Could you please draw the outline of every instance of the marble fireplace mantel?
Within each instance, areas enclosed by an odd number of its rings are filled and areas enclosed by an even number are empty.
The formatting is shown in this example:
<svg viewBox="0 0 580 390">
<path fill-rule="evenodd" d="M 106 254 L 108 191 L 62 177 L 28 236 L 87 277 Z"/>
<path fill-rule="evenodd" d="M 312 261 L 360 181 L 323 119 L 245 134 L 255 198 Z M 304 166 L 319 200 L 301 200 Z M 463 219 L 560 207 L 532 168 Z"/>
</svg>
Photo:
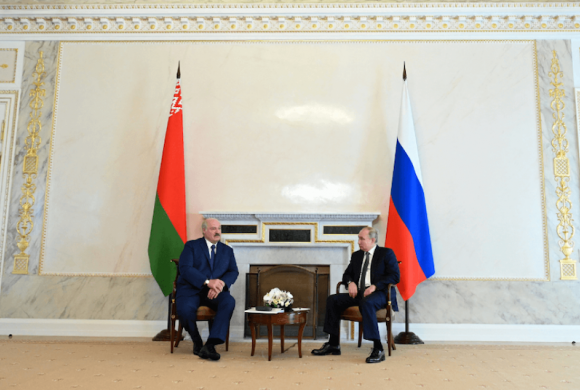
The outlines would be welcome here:
<svg viewBox="0 0 580 390">
<path fill-rule="evenodd" d="M 222 227 L 222 241 L 230 245 L 289 245 L 343 245 L 348 244 L 352 252 L 358 249 L 357 236 L 360 229 L 365 226 L 372 226 L 373 221 L 379 216 L 381 212 L 351 213 L 261 213 L 239 212 L 199 212 L 206 218 L 215 218 L 221 221 Z M 281 240 L 273 241 L 270 234 L 272 230 L 285 230 L 289 232 L 295 230 L 310 231 L 309 238 L 305 240 Z"/>
</svg>

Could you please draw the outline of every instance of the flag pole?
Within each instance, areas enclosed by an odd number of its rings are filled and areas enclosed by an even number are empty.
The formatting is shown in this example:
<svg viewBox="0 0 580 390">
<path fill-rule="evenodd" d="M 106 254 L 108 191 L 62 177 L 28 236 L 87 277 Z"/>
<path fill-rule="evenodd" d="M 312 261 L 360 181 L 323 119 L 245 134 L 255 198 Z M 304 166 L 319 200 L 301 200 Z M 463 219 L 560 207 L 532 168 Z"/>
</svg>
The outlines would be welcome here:
<svg viewBox="0 0 580 390">
<path fill-rule="evenodd" d="M 405 331 L 398 334 L 394 339 L 395 343 L 400 344 L 425 344 L 417 335 L 412 332 L 409 332 L 409 312 L 408 299 L 405 302 Z M 404 63 L 403 78 L 404 82 L 406 82 L 407 76 L 405 62 Z"/>
<path fill-rule="evenodd" d="M 409 314 L 408 299 L 405 303 L 405 331 L 399 333 L 394 339 L 395 344 L 425 344 L 415 333 L 409 331 Z"/>
<path fill-rule="evenodd" d="M 172 294 L 168 294 L 168 307 L 167 324 L 167 328 L 160 331 L 153 337 L 152 341 L 171 341 L 171 312 Z M 180 80 L 180 60 L 178 63 L 178 68 L 176 76 L 177 80 Z"/>
</svg>

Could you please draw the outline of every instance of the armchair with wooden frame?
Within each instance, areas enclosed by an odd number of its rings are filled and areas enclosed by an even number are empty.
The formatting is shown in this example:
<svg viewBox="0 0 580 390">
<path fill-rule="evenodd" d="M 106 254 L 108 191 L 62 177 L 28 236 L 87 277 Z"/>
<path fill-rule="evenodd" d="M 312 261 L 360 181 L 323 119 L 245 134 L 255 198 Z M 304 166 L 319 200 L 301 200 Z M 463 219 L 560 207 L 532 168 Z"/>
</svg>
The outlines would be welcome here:
<svg viewBox="0 0 580 390">
<path fill-rule="evenodd" d="M 392 334 L 392 324 L 393 314 L 391 302 L 391 290 L 394 285 L 389 283 L 387 290 L 387 304 L 385 308 L 381 309 L 376 312 L 377 322 L 386 324 L 387 335 L 388 355 L 391 356 L 391 350 L 397 350 L 394 342 L 394 338 Z M 358 347 L 361 347 L 363 331 L 362 322 L 362 315 L 358 306 L 351 306 L 341 313 L 341 320 L 345 320 L 359 323 L 358 342 Z M 336 287 L 336 294 L 340 293 L 340 286 L 343 284 L 341 280 Z"/>
<path fill-rule="evenodd" d="M 171 261 L 175 263 L 177 268 L 177 273 L 174 281 L 171 302 L 171 331 L 170 335 L 171 353 L 174 351 L 174 346 L 176 349 L 183 338 L 183 326 L 180 320 L 179 323 L 179 327 L 176 333 L 176 323 L 179 319 L 176 312 L 176 288 L 179 275 L 179 259 L 172 259 Z M 211 329 L 216 312 L 207 306 L 200 306 L 197 311 L 197 321 L 207 321 Z M 228 329 L 225 346 L 227 352 L 229 349 L 229 338 L 230 334 Z"/>
</svg>

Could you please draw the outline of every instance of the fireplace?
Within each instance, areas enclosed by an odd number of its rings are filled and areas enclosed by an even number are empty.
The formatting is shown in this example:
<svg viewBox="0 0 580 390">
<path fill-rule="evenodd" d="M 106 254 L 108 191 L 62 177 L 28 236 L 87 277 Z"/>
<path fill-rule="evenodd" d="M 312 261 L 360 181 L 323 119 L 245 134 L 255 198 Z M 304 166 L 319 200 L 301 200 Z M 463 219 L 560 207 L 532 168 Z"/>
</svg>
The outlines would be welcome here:
<svg viewBox="0 0 580 390">
<path fill-rule="evenodd" d="M 230 325 L 231 338 L 244 338 L 246 323 L 244 309 L 262 303 L 261 298 L 267 291 L 256 297 L 256 290 L 246 290 L 246 281 L 257 277 L 258 266 L 262 273 L 281 265 L 291 265 L 301 267 L 318 274 L 318 299 L 313 299 L 312 305 L 297 302 L 296 306 L 309 306 L 312 314 L 303 335 L 323 337 L 322 328 L 324 317 L 319 315 L 329 293 L 333 292 L 349 262 L 352 252 L 358 249 L 357 235 L 363 226 L 372 226 L 372 222 L 378 217 L 380 213 L 245 213 L 223 212 L 200 212 L 205 218 L 218 218 L 222 224 L 222 240 L 233 248 L 240 274 L 238 279 L 231 289 L 231 294 L 236 300 L 236 307 Z M 285 288 L 281 281 L 276 281 L 270 286 L 291 291 L 294 295 L 293 286 Z M 318 317 L 314 320 L 315 304 Z M 342 334 L 347 335 L 347 323 Z M 294 327 L 288 327 L 287 332 L 292 332 Z M 269 287 L 263 284 L 263 290 Z"/>
<path fill-rule="evenodd" d="M 315 339 L 322 334 L 326 307 L 326 299 L 330 292 L 330 265 L 250 265 L 250 272 L 246 274 L 246 309 L 257 306 L 263 305 L 263 296 L 276 287 L 282 290 L 291 292 L 294 297 L 293 307 L 306 307 L 311 309 L 308 314 L 306 326 L 302 337 Z M 297 337 L 299 327 L 289 327 L 285 332 L 286 336 Z M 266 326 L 258 328 L 257 337 L 267 337 Z M 246 321 L 244 331 L 244 337 L 251 337 L 251 331 Z M 274 327 L 274 336 L 279 336 L 279 328 Z"/>
</svg>

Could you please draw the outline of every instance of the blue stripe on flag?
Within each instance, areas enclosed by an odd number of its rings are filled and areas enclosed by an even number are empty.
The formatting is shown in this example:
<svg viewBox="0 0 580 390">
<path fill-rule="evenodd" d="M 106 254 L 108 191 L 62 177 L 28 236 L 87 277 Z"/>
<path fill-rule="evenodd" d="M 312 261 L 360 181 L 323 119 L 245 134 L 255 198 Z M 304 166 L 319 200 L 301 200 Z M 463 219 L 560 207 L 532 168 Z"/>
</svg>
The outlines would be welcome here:
<svg viewBox="0 0 580 390">
<path fill-rule="evenodd" d="M 422 187 L 417 177 L 414 167 L 405 150 L 397 140 L 391 195 L 394 205 L 402 220 L 409 230 L 413 239 L 416 254 L 419 263 L 424 273 L 427 279 L 434 274 L 434 266 L 427 214 L 424 192 Z"/>
</svg>

